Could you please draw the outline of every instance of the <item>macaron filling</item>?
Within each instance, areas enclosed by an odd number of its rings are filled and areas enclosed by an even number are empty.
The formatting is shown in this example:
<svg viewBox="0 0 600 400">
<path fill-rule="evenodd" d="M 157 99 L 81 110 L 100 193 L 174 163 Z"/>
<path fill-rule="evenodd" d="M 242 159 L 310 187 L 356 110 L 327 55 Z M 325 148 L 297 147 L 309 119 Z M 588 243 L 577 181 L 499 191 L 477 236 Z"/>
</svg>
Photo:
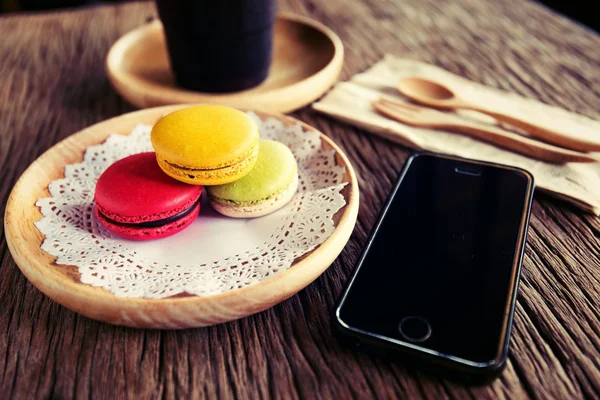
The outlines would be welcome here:
<svg viewBox="0 0 600 400">
<path fill-rule="evenodd" d="M 259 147 L 257 143 L 256 145 L 252 147 L 250 152 L 239 159 L 238 161 L 224 165 L 216 166 L 212 168 L 202 167 L 204 168 L 196 168 L 189 166 L 184 166 L 171 162 L 159 155 L 157 155 L 157 160 L 160 166 L 166 165 L 171 168 L 166 168 L 165 172 L 175 173 L 180 176 L 185 175 L 190 179 L 194 179 L 198 178 L 207 179 L 228 177 L 237 175 L 241 171 L 252 167 L 258 157 Z"/>
<path fill-rule="evenodd" d="M 264 216 L 281 208 L 291 200 L 297 191 L 299 183 L 297 175 L 288 187 L 274 195 L 267 198 L 261 201 L 234 202 L 226 200 L 220 202 L 214 198 L 210 198 L 210 204 L 215 210 L 224 215 L 236 218 L 250 218 Z"/>
<path fill-rule="evenodd" d="M 271 195 L 260 199 L 255 200 L 243 201 L 222 198 L 211 195 L 211 200 L 224 204 L 244 206 L 251 205 L 255 205 L 260 203 L 267 202 L 271 200 L 276 198 L 282 194 L 288 191 L 291 186 L 292 186 L 293 180 L 292 180 L 289 185 L 282 189 L 275 192 Z"/>
<path fill-rule="evenodd" d="M 124 227 L 141 228 L 152 228 L 161 227 L 172 223 L 184 218 L 193 212 L 198 207 L 200 203 L 200 199 L 199 199 L 186 209 L 171 216 L 157 220 L 152 221 L 148 221 L 137 223 L 126 223 L 117 221 L 108 217 L 98 208 L 98 212 L 100 216 L 112 224 Z"/>
</svg>

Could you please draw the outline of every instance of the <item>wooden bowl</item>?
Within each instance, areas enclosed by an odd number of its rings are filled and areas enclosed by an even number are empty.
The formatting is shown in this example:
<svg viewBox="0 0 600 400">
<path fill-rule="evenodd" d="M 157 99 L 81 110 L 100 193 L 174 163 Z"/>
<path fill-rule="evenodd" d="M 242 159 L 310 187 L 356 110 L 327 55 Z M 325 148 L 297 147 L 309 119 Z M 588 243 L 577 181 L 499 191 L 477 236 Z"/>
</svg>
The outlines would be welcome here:
<svg viewBox="0 0 600 400">
<path fill-rule="evenodd" d="M 64 177 L 64 165 L 80 162 L 87 147 L 101 143 L 112 133 L 129 134 L 138 123 L 153 124 L 163 115 L 185 106 L 169 106 L 138 111 L 110 119 L 87 128 L 67 138 L 50 149 L 41 156 L 23 173 L 10 194 L 5 213 L 5 229 L 8 246 L 15 261 L 28 280 L 41 291 L 55 301 L 73 311 L 91 318 L 113 324 L 147 328 L 182 328 L 206 326 L 241 318 L 269 308 L 293 295 L 308 285 L 328 268 L 340 253 L 350 237 L 356 221 L 359 203 L 358 185 L 354 171 L 346 156 L 329 138 L 321 134 L 322 146 L 336 150 L 337 163 L 346 167 L 344 181 L 348 183 L 342 192 L 347 204 L 334 215 L 335 229 L 329 238 L 317 248 L 294 262 L 289 269 L 253 285 L 212 296 L 202 297 L 186 295 L 157 300 L 117 297 L 107 291 L 81 283 L 77 266 L 55 265 L 55 258 L 40 248 L 44 237 L 33 224 L 43 217 L 35 203 L 38 199 L 51 196 L 47 189 L 50 182 Z M 272 116 L 282 121 L 287 125 L 301 123 L 305 130 L 316 131 L 313 127 L 286 116 L 258 113 L 261 118 Z"/>
<path fill-rule="evenodd" d="M 114 44 L 107 55 L 106 68 L 110 80 L 118 92 L 133 105 L 142 108 L 172 104 L 195 103 L 213 103 L 248 109 L 255 109 L 278 113 L 288 112 L 302 107 L 316 100 L 334 84 L 340 73 L 343 62 L 343 44 L 337 35 L 324 25 L 307 17 L 286 13 L 280 13 L 275 24 L 273 63 L 268 77 L 261 85 L 245 91 L 223 94 L 202 93 L 183 89 L 176 86 L 170 67 L 162 25 L 158 20 L 127 33 Z"/>
</svg>

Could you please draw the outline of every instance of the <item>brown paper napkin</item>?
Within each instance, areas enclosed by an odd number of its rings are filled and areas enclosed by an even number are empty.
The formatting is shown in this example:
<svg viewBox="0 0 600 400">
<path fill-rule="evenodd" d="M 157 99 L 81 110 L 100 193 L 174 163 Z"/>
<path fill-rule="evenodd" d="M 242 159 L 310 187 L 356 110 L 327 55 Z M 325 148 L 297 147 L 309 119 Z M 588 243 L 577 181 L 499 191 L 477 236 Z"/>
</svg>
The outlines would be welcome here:
<svg viewBox="0 0 600 400">
<path fill-rule="evenodd" d="M 555 165 L 527 157 L 460 134 L 412 127 L 381 116 L 370 105 L 372 101 L 380 97 L 403 99 L 394 87 L 401 77 L 418 76 L 435 79 L 451 87 L 460 86 L 461 96 L 476 102 L 502 104 L 514 110 L 553 124 L 563 126 L 580 135 L 600 135 L 600 122 L 573 113 L 513 94 L 477 84 L 434 66 L 389 55 L 368 70 L 354 76 L 347 82 L 340 82 L 325 96 L 312 106 L 317 110 L 330 115 L 411 148 L 457 155 L 463 157 L 516 166 L 528 170 L 534 175 L 537 187 L 597 215 L 600 215 L 600 162 L 588 164 L 574 163 Z M 462 118 L 471 119 L 475 118 L 492 124 L 493 120 L 472 112 L 457 112 Z M 594 153 L 600 159 L 600 153 Z"/>
</svg>

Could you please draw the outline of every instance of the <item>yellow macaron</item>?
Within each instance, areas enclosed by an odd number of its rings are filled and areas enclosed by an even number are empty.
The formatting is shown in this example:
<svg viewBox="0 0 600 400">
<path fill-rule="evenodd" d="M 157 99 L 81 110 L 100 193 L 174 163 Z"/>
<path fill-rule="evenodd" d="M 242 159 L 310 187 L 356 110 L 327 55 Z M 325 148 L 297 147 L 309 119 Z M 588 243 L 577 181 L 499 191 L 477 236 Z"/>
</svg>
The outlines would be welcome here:
<svg viewBox="0 0 600 400">
<path fill-rule="evenodd" d="M 259 150 L 259 134 L 257 125 L 252 118 L 245 113 L 229 107 L 214 105 L 201 105 L 182 109 L 166 115 L 155 124 L 151 132 L 151 139 L 159 166 L 168 175 L 183 182 L 199 185 L 218 185 L 233 182 L 247 175 L 252 169 L 257 161 Z"/>
</svg>

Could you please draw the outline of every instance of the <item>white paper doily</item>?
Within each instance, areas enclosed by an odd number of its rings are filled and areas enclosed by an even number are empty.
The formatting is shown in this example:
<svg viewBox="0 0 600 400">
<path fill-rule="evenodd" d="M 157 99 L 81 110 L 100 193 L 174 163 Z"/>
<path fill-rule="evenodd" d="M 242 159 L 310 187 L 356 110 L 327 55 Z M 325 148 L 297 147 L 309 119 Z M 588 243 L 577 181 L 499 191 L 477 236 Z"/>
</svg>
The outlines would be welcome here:
<svg viewBox="0 0 600 400">
<path fill-rule="evenodd" d="M 87 148 L 82 163 L 65 166 L 65 178 L 51 182 L 49 186 L 50 198 L 39 199 L 36 204 L 44 216 L 35 226 L 46 236 L 41 249 L 56 257 L 56 264 L 77 266 L 83 283 L 103 288 L 117 296 L 157 299 L 187 293 L 199 296 L 213 295 L 250 285 L 289 268 L 295 259 L 314 249 L 328 238 L 334 230 L 333 215 L 346 204 L 341 192 L 346 168 L 335 164 L 335 150 L 323 150 L 318 132 L 304 131 L 300 125 L 285 127 L 282 122 L 271 118 L 262 122 L 254 113 L 248 113 L 258 123 L 261 137 L 280 141 L 291 149 L 298 163 L 299 190 L 290 203 L 280 210 L 262 218 L 242 220 L 228 218 L 215 213 L 204 200 L 199 218 L 186 230 L 168 238 L 144 242 L 130 241 L 111 234 L 98 224 L 92 212 L 95 186 L 99 175 L 115 161 L 129 155 L 152 150 L 149 135 L 152 126 L 138 125 L 128 136 L 111 135 L 104 143 Z"/>
</svg>

